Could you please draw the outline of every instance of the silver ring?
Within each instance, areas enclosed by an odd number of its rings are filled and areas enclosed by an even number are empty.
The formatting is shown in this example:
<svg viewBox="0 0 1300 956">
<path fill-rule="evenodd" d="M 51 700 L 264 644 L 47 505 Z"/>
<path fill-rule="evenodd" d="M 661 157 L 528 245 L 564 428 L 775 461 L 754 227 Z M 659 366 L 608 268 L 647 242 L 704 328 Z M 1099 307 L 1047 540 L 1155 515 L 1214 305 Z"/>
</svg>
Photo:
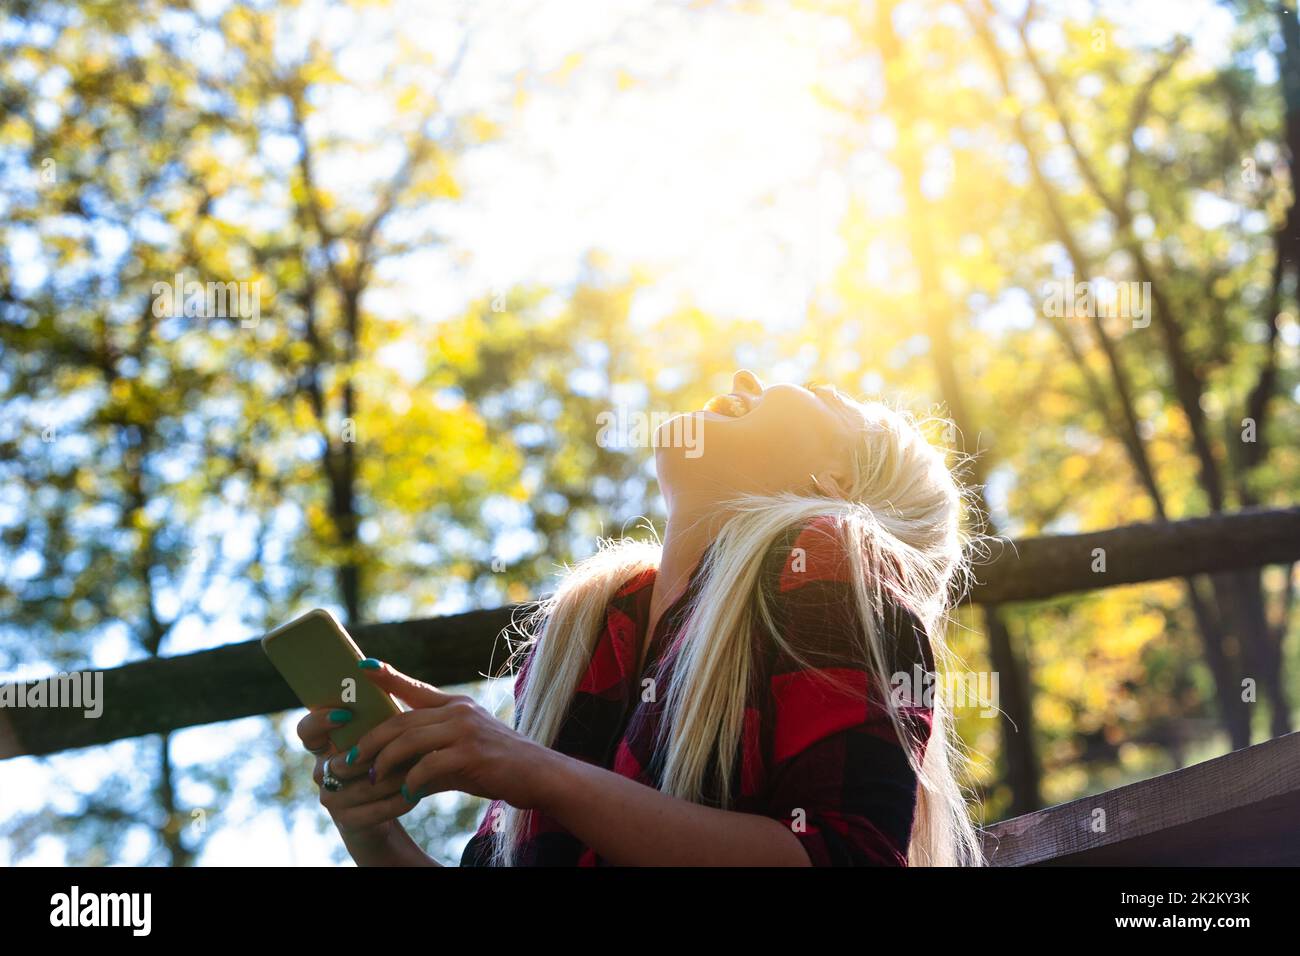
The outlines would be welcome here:
<svg viewBox="0 0 1300 956">
<path fill-rule="evenodd" d="M 332 773 L 330 769 L 330 762 L 332 758 L 327 758 L 324 763 L 323 767 L 322 786 L 325 790 L 332 792 L 336 792 L 342 789 L 343 785 L 343 781 Z"/>
</svg>

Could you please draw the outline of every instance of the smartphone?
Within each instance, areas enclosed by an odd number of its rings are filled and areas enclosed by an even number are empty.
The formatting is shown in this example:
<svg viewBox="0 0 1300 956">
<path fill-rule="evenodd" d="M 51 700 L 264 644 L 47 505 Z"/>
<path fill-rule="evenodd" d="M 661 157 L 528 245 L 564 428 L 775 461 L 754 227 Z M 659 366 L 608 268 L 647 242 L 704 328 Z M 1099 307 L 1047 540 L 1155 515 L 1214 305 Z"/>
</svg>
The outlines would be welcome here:
<svg viewBox="0 0 1300 956">
<path fill-rule="evenodd" d="M 267 656 L 307 709 L 346 708 L 355 715 L 350 722 L 331 731 L 329 735 L 337 751 L 348 751 L 366 733 L 402 711 L 391 696 L 370 683 L 358 666 L 364 655 L 341 624 L 326 609 L 316 609 L 264 635 L 261 642 Z"/>
</svg>

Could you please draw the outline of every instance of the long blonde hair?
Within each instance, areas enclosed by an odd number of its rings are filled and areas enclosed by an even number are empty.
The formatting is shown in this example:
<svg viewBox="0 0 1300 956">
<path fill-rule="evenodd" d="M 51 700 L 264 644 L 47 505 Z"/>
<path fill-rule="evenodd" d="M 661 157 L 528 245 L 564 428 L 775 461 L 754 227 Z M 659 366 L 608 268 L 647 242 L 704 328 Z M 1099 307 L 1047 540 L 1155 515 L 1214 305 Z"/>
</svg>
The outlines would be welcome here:
<svg viewBox="0 0 1300 956">
<path fill-rule="evenodd" d="M 682 799 L 727 807 L 734 797 L 728 772 L 740 744 L 753 664 L 750 634 L 760 622 L 779 647 L 798 660 L 798 654 L 778 632 L 760 583 L 764 558 L 781 536 L 818 518 L 834 529 L 849 560 L 853 597 L 861 626 L 856 645 L 878 689 L 890 688 L 893 654 L 880 623 L 886 601 L 910 610 L 925 627 L 939 673 L 955 662 L 945 640 L 949 612 L 967 584 L 962 525 L 963 493 L 944 460 L 912 417 L 878 403 L 845 403 L 862 417 L 852 479 L 844 499 L 813 493 L 746 497 L 728 504 L 728 517 L 699 568 L 699 585 L 682 633 L 661 727 L 665 758 L 661 791 Z M 657 544 L 626 540 L 602 542 L 597 553 L 569 570 L 554 593 L 517 626 L 524 639 L 517 655 L 533 650 L 515 703 L 518 732 L 550 747 L 555 742 L 579 682 L 589 664 L 611 599 L 633 577 L 659 566 L 660 549 Z M 891 720 L 918 778 L 918 797 L 908 855 L 909 865 L 980 865 L 983 858 L 958 777 L 965 760 L 941 679 L 935 682 L 930 735 L 924 747 L 915 746 L 892 694 L 883 694 Z M 529 813 L 503 804 L 494 828 L 493 863 L 510 866 L 527 827 Z"/>
</svg>

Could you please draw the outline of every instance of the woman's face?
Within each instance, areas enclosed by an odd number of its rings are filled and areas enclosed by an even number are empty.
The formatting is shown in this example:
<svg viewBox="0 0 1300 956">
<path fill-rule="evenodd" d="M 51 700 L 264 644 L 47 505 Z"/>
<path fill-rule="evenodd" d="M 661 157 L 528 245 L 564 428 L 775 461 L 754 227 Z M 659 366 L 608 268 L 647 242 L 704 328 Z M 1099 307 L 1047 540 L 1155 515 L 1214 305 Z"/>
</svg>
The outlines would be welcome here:
<svg viewBox="0 0 1300 956">
<path fill-rule="evenodd" d="M 852 464 L 851 449 L 861 422 L 830 386 L 805 387 L 791 384 L 764 385 L 752 372 L 743 369 L 734 374 L 731 393 L 710 398 L 703 410 L 674 418 L 662 426 L 656 436 L 656 465 L 661 486 L 668 499 L 685 495 L 697 500 L 723 500 L 742 494 L 819 491 L 837 495 L 849 486 Z M 692 442 L 682 442 L 682 436 L 691 436 Z"/>
</svg>

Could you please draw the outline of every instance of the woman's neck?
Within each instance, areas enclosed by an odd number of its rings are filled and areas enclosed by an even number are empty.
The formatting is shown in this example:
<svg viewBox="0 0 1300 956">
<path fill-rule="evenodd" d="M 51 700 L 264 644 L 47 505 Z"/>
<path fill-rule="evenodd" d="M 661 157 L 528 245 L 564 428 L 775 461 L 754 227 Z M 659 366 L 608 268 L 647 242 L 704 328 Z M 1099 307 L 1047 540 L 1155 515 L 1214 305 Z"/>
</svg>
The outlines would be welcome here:
<svg viewBox="0 0 1300 956">
<path fill-rule="evenodd" d="M 682 594 L 699 562 L 721 525 L 723 516 L 713 501 L 694 502 L 677 499 L 669 502 L 669 511 L 662 543 L 662 553 L 651 596 L 649 621 L 645 641 L 649 643 L 662 616 Z"/>
</svg>

